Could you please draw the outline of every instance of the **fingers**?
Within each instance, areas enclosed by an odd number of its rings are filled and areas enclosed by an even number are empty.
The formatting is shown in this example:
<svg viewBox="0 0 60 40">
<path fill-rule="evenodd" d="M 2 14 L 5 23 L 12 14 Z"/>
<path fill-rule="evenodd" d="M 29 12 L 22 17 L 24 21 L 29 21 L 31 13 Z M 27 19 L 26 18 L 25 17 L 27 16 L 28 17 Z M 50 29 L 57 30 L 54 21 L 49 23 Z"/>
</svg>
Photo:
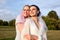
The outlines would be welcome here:
<svg viewBox="0 0 60 40">
<path fill-rule="evenodd" d="M 38 36 L 34 35 L 31 36 L 33 40 L 38 40 Z"/>
<path fill-rule="evenodd" d="M 30 37 L 30 35 L 28 34 L 26 35 L 23 36 L 25 37 Z"/>
<path fill-rule="evenodd" d="M 39 37 L 35 35 L 31 35 L 33 36 L 32 37 L 37 38 Z"/>
<path fill-rule="evenodd" d="M 30 35 L 28 34 L 23 36 L 25 37 L 24 38 L 28 40 L 30 40 Z"/>
<path fill-rule="evenodd" d="M 24 35 L 24 39 L 25 38 L 28 40 L 38 40 L 38 36 L 34 35 L 26 34 L 28 35 Z"/>
</svg>

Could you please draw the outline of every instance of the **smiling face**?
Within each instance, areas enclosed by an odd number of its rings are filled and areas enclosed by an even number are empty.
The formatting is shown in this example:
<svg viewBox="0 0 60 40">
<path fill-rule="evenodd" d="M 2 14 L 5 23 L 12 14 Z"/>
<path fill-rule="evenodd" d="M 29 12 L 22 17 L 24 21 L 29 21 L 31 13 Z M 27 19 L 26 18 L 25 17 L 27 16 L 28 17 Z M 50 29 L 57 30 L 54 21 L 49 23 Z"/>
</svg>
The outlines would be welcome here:
<svg viewBox="0 0 60 40">
<path fill-rule="evenodd" d="M 28 17 L 30 14 L 30 7 L 29 6 L 25 6 L 23 9 L 24 15 L 23 13 L 24 17 Z"/>
<path fill-rule="evenodd" d="M 38 12 L 39 12 L 35 6 L 31 6 L 30 9 L 30 16 L 32 17 L 33 16 L 37 16 Z"/>
</svg>

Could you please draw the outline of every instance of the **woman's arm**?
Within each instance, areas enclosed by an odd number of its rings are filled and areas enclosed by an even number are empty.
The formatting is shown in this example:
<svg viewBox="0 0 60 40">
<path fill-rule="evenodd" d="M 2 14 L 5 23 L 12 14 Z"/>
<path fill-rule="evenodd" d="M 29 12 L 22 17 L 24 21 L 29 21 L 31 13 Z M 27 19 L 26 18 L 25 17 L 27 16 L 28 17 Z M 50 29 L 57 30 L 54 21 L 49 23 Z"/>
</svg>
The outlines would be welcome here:
<svg viewBox="0 0 60 40">
<path fill-rule="evenodd" d="M 24 26 L 23 27 L 24 23 L 22 22 L 21 15 L 18 15 L 16 18 L 16 23 L 15 21 L 16 28 L 20 33 L 22 31 Z"/>
<path fill-rule="evenodd" d="M 24 27 L 24 23 L 18 23 L 16 24 L 17 28 L 20 32 L 21 33 Z"/>
</svg>

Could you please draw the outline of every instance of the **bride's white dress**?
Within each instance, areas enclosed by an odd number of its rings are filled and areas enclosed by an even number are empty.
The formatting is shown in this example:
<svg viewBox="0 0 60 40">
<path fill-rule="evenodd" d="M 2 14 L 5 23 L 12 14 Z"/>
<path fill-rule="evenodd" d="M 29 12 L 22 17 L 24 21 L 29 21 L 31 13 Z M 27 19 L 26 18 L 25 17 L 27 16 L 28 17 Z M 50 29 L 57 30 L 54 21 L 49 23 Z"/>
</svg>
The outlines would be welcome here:
<svg viewBox="0 0 60 40">
<path fill-rule="evenodd" d="M 26 19 L 26 21 L 24 25 L 24 30 L 23 28 L 22 34 L 22 36 L 23 34 L 22 39 L 25 40 L 24 37 L 24 35 L 29 34 L 38 36 L 38 40 L 47 40 L 46 34 L 47 28 L 45 23 L 41 17 L 37 19 L 39 19 L 40 26 L 39 30 L 36 25 L 32 19 L 33 18 Z"/>
<path fill-rule="evenodd" d="M 39 30 L 36 25 L 32 19 L 33 18 L 27 18 L 25 24 L 24 23 L 24 28 L 21 33 L 17 30 L 15 31 L 17 31 L 17 35 L 15 40 L 26 40 L 24 37 L 24 35 L 29 34 L 38 36 L 38 40 L 47 40 L 46 34 L 47 28 L 45 23 L 41 17 L 39 19 L 40 26 Z"/>
</svg>

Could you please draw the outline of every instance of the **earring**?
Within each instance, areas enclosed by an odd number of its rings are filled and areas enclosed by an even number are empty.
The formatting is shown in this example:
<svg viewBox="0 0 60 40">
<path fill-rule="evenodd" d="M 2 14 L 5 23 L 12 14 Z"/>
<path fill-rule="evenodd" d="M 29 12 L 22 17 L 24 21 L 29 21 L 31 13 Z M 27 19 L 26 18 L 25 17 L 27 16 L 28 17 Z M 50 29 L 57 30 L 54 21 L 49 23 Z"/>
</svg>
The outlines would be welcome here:
<svg viewBox="0 0 60 40">
<path fill-rule="evenodd" d="M 39 12 L 40 11 L 36 12 L 39 13 Z"/>
</svg>

